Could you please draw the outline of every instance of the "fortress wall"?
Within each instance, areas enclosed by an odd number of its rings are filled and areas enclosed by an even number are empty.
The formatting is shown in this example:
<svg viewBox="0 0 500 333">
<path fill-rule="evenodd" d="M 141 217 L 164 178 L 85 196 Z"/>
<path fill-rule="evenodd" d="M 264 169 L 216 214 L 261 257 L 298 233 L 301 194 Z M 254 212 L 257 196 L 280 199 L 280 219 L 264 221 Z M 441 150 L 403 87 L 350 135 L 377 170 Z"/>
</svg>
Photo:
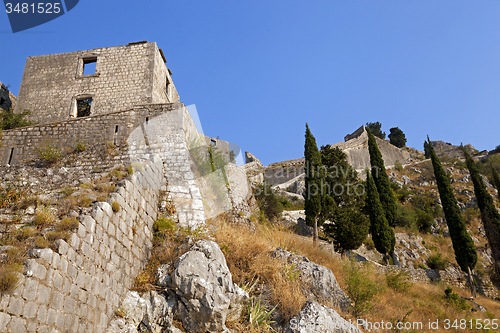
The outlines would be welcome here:
<svg viewBox="0 0 500 333">
<path fill-rule="evenodd" d="M 107 203 L 96 203 L 90 215 L 79 217 L 80 222 L 78 231 L 72 234 L 68 242 L 58 239 L 56 251 L 45 249 L 31 251 L 31 258 L 26 261 L 22 279 L 15 292 L 9 295 L 5 294 L 0 297 L 0 332 L 104 332 L 124 296 L 133 284 L 135 276 L 145 267 L 152 248 L 153 224 L 158 215 L 158 202 L 160 190 L 165 188 L 165 179 L 161 159 L 156 156 L 149 160 L 142 171 L 119 183 L 118 191 L 110 195 Z M 115 201 L 121 205 L 120 212 L 113 212 L 109 204 Z"/>
<path fill-rule="evenodd" d="M 165 64 L 159 50 L 154 51 L 154 73 L 152 85 L 152 103 L 176 103 L 180 101 L 180 99 L 168 69 Z M 168 82 L 168 90 L 167 87 L 167 80 Z"/>
<path fill-rule="evenodd" d="M 191 168 L 191 159 L 189 151 L 189 142 L 199 134 L 187 108 L 181 102 L 171 104 L 152 104 L 137 106 L 131 109 L 107 114 L 75 119 L 63 122 L 26 127 L 3 132 L 0 149 L 0 161 L 3 165 L 10 163 L 16 165 L 41 156 L 38 150 L 44 148 L 48 143 L 64 151 L 73 151 L 78 141 L 90 146 L 100 145 L 106 147 L 110 142 L 117 145 L 115 161 L 119 163 L 127 164 L 149 159 L 153 155 L 158 154 L 163 161 L 166 175 L 169 182 L 168 189 L 171 193 L 181 225 L 193 227 L 206 223 L 201 195 Z M 200 141 L 205 142 L 202 135 Z"/>
<path fill-rule="evenodd" d="M 28 108 L 32 113 L 30 118 L 42 124 L 66 120 L 76 116 L 76 99 L 85 96 L 92 96 L 91 114 L 95 115 L 107 113 L 125 109 L 135 105 L 155 102 L 166 103 L 165 93 L 161 94 L 157 91 L 153 94 L 152 86 L 158 86 L 155 81 L 162 80 L 161 88 L 165 89 L 165 81 L 167 70 L 165 64 L 154 61 L 161 57 L 155 42 L 148 43 L 143 43 L 58 54 L 31 57 L 27 59 L 17 102 L 16 113 Z M 83 75 L 83 62 L 93 58 L 97 59 L 95 74 Z M 179 101 L 173 83 L 171 89 L 172 100 Z"/>
<path fill-rule="evenodd" d="M 285 183 L 290 180 L 297 177 L 305 172 L 305 167 L 303 163 L 302 164 L 292 165 L 277 166 L 267 167 L 264 172 L 264 179 L 271 185 L 276 185 Z"/>
</svg>

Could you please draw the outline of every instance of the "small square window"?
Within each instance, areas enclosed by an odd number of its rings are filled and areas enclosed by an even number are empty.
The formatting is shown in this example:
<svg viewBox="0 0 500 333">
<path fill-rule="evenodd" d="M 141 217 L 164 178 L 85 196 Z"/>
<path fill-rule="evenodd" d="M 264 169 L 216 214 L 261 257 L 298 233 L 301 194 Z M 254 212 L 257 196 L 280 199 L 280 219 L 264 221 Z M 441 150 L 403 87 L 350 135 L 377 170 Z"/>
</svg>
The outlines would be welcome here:
<svg viewBox="0 0 500 333">
<path fill-rule="evenodd" d="M 92 98 L 84 98 L 86 99 L 81 99 L 76 101 L 77 113 L 77 117 L 86 117 L 91 115 L 91 110 Z"/>
<path fill-rule="evenodd" d="M 91 58 L 84 58 L 83 61 L 83 71 L 82 75 L 89 75 L 96 74 L 96 68 L 97 58 L 95 57 Z"/>
</svg>

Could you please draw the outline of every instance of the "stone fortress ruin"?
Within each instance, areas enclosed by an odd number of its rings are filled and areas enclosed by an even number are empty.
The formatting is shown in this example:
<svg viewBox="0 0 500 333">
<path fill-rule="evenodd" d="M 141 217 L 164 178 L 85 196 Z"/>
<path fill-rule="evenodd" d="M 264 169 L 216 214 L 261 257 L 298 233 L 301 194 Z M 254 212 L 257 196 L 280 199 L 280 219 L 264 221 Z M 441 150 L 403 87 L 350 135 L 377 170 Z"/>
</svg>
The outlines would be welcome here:
<svg viewBox="0 0 500 333">
<path fill-rule="evenodd" d="M 201 168 L 209 162 L 211 151 L 218 151 L 229 162 L 229 142 L 200 135 L 187 107 L 181 103 L 162 50 L 153 42 L 139 42 L 121 46 L 27 58 L 18 99 L 2 84 L 0 107 L 19 113 L 29 109 L 31 119 L 36 125 L 3 131 L 0 149 L 1 168 L 19 169 L 40 157 L 40 150 L 47 146 L 56 147 L 64 153 L 72 152 L 79 143 L 91 148 L 113 148 L 114 154 L 104 162 L 93 156 L 78 162 L 76 169 L 91 169 L 104 166 L 141 164 L 139 170 L 117 185 L 117 191 L 110 194 L 105 202 L 95 202 L 90 213 L 80 213 L 78 230 L 66 240 L 58 239 L 56 251 L 46 248 L 31 251 L 20 284 L 13 293 L 0 295 L 0 332 L 104 332 L 137 275 L 147 264 L 152 247 L 153 223 L 160 215 L 162 200 L 168 199 L 175 208 L 175 221 L 181 226 L 193 229 L 204 226 L 207 218 L 229 211 L 237 218 L 248 218 L 252 197 L 244 168 L 229 163 L 214 172 Z M 122 209 L 117 213 L 110 208 L 115 201 Z M 71 173 L 72 165 L 60 169 Z"/>
</svg>

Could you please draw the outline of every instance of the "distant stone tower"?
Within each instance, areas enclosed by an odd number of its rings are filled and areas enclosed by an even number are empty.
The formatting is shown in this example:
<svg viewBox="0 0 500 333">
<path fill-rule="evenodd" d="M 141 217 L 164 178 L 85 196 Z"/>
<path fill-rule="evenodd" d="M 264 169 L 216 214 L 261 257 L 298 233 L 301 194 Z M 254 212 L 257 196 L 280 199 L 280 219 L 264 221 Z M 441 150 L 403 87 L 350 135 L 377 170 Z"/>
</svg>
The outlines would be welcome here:
<svg viewBox="0 0 500 333">
<path fill-rule="evenodd" d="M 31 119 L 41 124 L 63 121 L 73 118 L 98 115 L 123 110 L 136 105 L 155 103 L 174 103 L 179 102 L 179 97 L 170 75 L 162 50 L 158 48 L 155 42 L 136 42 L 128 45 L 74 52 L 31 57 L 27 59 L 15 111 L 19 113 L 23 110 L 31 110 Z"/>
</svg>

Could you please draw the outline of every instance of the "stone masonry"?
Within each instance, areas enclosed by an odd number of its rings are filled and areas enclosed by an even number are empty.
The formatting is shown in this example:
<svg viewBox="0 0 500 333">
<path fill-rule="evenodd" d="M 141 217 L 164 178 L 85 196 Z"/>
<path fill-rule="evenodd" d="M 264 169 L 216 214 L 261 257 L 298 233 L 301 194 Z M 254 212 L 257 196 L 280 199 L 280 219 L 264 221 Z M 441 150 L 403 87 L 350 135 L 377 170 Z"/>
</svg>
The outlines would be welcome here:
<svg viewBox="0 0 500 333">
<path fill-rule="evenodd" d="M 118 306 L 132 284 L 136 275 L 145 267 L 152 247 L 152 227 L 158 215 L 158 201 L 160 189 L 165 190 L 165 180 L 162 161 L 158 156 L 153 156 L 142 171 L 119 183 L 118 192 L 111 194 L 107 202 L 96 203 L 90 215 L 81 216 L 78 231 L 70 236 L 69 242 L 59 239 L 57 251 L 46 249 L 33 250 L 25 265 L 24 275 L 18 288 L 10 295 L 2 295 L 0 299 L 0 332 L 103 332 Z M 113 212 L 110 203 L 117 201 L 121 207 L 120 212 Z"/>
<path fill-rule="evenodd" d="M 146 265 L 152 247 L 153 225 L 159 214 L 160 199 L 167 192 L 173 203 L 177 214 L 176 219 L 181 226 L 193 229 L 205 225 L 207 212 L 210 217 L 220 210 L 208 209 L 223 201 L 223 211 L 247 208 L 251 193 L 244 169 L 230 164 L 225 172 L 219 170 L 200 177 L 199 170 L 205 160 L 199 160 L 193 152 L 208 151 L 208 145 L 215 141 L 215 147 L 228 156 L 230 143 L 221 140 L 206 138 L 198 132 L 188 109 L 181 103 L 166 66 L 163 52 L 154 43 L 140 42 L 123 46 L 28 58 L 15 111 L 30 110 L 37 125 L 4 131 L 0 143 L 0 164 L 5 165 L 22 165 L 40 158 L 42 149 L 50 147 L 66 153 L 74 151 L 78 143 L 86 145 L 90 151 L 102 151 L 112 147 L 115 163 L 136 165 L 139 171 L 117 185 L 117 193 L 111 193 L 107 201 L 95 203 L 90 215 L 80 215 L 78 232 L 72 234 L 68 242 L 58 240 L 57 250 L 39 249 L 31 251 L 31 258 L 26 263 L 21 283 L 13 293 L 0 296 L 0 332 L 103 332 L 137 275 Z M 90 116 L 76 117 L 77 100 L 92 97 Z M 84 73 L 84 65 L 96 63 L 95 74 Z M 118 212 L 111 209 L 112 202 L 117 202 L 121 208 Z"/>
<path fill-rule="evenodd" d="M 153 103 L 172 103 L 179 102 L 179 97 L 163 59 L 162 53 L 154 42 L 141 42 L 128 45 L 66 53 L 32 57 L 28 57 L 26 63 L 15 112 L 18 113 L 26 109 L 31 111 L 31 119 L 43 124 L 67 120 L 76 116 L 76 105 L 78 99 L 92 98 L 91 115 L 98 115 L 126 109 L 138 104 Z M 84 75 L 84 67 L 95 63 L 95 73 Z"/>
</svg>

